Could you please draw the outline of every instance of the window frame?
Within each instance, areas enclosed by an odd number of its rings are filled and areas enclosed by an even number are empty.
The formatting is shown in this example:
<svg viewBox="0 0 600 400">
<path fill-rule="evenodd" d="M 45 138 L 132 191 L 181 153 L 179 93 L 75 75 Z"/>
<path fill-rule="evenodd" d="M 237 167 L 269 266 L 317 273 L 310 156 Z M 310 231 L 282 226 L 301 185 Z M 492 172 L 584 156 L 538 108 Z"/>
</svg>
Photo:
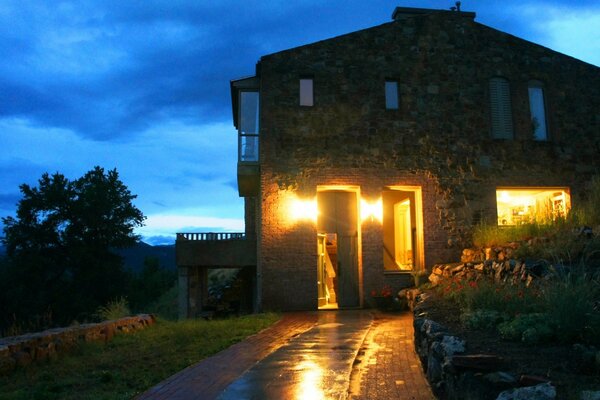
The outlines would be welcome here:
<svg viewBox="0 0 600 400">
<path fill-rule="evenodd" d="M 390 79 L 386 78 L 384 82 L 385 110 L 398 110 L 400 107 L 400 88 L 399 81 L 395 79 Z M 388 93 L 388 84 L 393 84 L 393 86 L 395 93 Z"/>
<path fill-rule="evenodd" d="M 314 93 L 314 77 L 308 76 L 301 76 L 299 79 L 299 105 L 302 107 L 313 107 L 315 98 Z M 310 82 L 310 86 L 303 85 L 303 82 Z"/>
<path fill-rule="evenodd" d="M 238 134 L 238 163 L 252 164 L 260 162 L 260 141 L 259 137 L 260 133 L 260 91 L 256 89 L 243 89 L 238 91 L 238 119 L 239 123 Z M 256 120 L 257 132 L 247 133 L 243 131 L 243 111 L 244 103 L 242 99 L 244 93 L 257 93 L 257 111 Z M 248 153 L 242 149 L 244 149 L 244 139 L 249 139 L 253 141 L 255 146 L 254 157 L 248 158 L 243 156 Z"/>
<path fill-rule="evenodd" d="M 536 80 L 530 80 L 528 83 L 528 96 L 530 119 L 532 130 L 532 136 L 533 140 L 540 142 L 544 142 L 549 141 L 548 116 L 547 110 L 546 93 L 545 86 L 542 81 Z M 543 120 L 543 124 L 541 125 L 544 129 L 542 137 L 538 137 L 538 128 L 534 124 L 534 119 L 537 119 L 538 116 L 534 114 L 532 99 L 532 90 L 536 90 L 535 89 L 539 90 L 541 95 L 541 109 Z"/>
<path fill-rule="evenodd" d="M 512 109 L 512 97 L 511 93 L 510 82 L 506 77 L 500 76 L 494 76 L 488 80 L 490 123 L 491 138 L 495 139 L 508 140 L 514 139 L 515 135 L 513 110 Z"/>
</svg>

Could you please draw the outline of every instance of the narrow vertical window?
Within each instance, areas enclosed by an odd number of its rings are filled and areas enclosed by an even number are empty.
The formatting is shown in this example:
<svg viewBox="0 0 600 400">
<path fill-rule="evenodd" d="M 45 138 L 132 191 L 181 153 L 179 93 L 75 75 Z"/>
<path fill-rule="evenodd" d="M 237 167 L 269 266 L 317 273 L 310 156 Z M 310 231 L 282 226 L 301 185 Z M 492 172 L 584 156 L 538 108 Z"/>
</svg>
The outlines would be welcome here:
<svg viewBox="0 0 600 400">
<path fill-rule="evenodd" d="M 386 109 L 399 109 L 399 102 L 398 81 L 385 81 L 385 93 Z"/>
<path fill-rule="evenodd" d="M 244 162 L 254 162 L 258 161 L 259 155 L 259 93 L 254 91 L 242 91 L 240 94 L 240 104 L 239 144 L 239 161 Z"/>
<path fill-rule="evenodd" d="M 490 80 L 490 97 L 492 137 L 496 139 L 512 139 L 514 135 L 513 130 L 512 109 L 510 95 L 510 87 L 507 79 L 499 77 L 495 77 Z"/>
<path fill-rule="evenodd" d="M 301 78 L 300 81 L 300 106 L 314 106 L 313 85 L 313 78 Z"/>
<path fill-rule="evenodd" d="M 541 82 L 535 81 L 531 81 L 528 88 L 532 132 L 534 140 L 543 141 L 547 140 L 547 131 L 545 110 L 544 91 Z"/>
</svg>

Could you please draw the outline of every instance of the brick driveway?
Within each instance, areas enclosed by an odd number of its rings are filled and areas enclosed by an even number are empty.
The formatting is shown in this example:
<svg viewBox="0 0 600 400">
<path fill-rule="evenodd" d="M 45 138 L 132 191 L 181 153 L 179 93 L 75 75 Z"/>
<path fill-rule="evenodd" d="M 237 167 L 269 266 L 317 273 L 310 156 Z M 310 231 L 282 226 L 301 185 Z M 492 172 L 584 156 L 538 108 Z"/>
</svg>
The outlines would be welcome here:
<svg viewBox="0 0 600 400">
<path fill-rule="evenodd" d="M 382 314 L 359 310 L 355 311 L 338 311 L 285 313 L 280 321 L 271 327 L 229 348 L 186 369 L 162 382 L 137 398 L 142 400 L 182 399 L 213 399 L 220 398 L 260 399 L 281 396 L 288 398 L 304 398 L 306 393 L 305 377 L 310 376 L 314 381 L 315 375 L 297 360 L 320 360 L 316 364 L 322 364 L 324 368 L 316 368 L 329 374 L 324 374 L 321 382 L 312 382 L 311 398 L 335 399 L 403 399 L 428 400 L 434 398 L 426 381 L 413 345 L 412 315 L 408 312 L 399 314 Z M 334 380 L 336 386 L 332 389 L 331 385 Z"/>
</svg>

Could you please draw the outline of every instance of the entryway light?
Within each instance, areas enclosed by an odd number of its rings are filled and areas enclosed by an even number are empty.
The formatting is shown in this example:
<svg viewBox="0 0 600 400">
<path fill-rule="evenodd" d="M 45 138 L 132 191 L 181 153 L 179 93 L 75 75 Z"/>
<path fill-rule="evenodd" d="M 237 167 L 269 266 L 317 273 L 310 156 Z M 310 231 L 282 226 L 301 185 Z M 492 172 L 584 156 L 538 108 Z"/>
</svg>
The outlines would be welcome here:
<svg viewBox="0 0 600 400">
<path fill-rule="evenodd" d="M 361 221 L 365 221 L 369 219 L 372 221 L 375 219 L 381 223 L 383 219 L 383 212 L 382 199 L 380 198 L 376 201 L 370 203 L 363 199 L 361 199 L 361 206 L 360 211 L 361 217 Z"/>
<path fill-rule="evenodd" d="M 297 221 L 300 220 L 310 220 L 316 223 L 318 214 L 317 202 L 316 199 L 308 200 L 292 199 L 290 206 L 290 214 L 292 218 Z"/>
</svg>

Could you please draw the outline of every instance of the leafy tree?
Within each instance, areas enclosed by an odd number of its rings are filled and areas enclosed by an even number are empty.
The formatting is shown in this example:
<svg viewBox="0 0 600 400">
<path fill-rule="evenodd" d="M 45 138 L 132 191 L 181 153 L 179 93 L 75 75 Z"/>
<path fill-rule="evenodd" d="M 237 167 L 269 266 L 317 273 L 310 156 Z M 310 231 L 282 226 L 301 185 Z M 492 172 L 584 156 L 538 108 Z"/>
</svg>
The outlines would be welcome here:
<svg viewBox="0 0 600 400">
<path fill-rule="evenodd" d="M 73 318 L 84 318 L 109 300 L 125 294 L 130 280 L 129 274 L 124 271 L 121 258 L 112 250 L 133 245 L 139 238 L 133 231 L 135 227 L 142 226 L 145 218 L 142 212 L 131 202 L 136 198 L 120 180 L 116 169 L 107 171 L 100 167 L 95 167 L 82 177 L 72 181 L 59 174 L 43 174 L 36 188 L 22 183 L 20 190 L 23 196 L 17 205 L 16 217 L 2 218 L 8 258 L 10 263 L 3 277 L 5 293 L 0 294 L 0 299 L 10 305 L 10 310 L 17 318 L 26 319 L 31 316 L 52 314 L 55 322 L 64 323 Z M 2 317 L 7 318 L 6 310 L 0 310 Z"/>
</svg>

